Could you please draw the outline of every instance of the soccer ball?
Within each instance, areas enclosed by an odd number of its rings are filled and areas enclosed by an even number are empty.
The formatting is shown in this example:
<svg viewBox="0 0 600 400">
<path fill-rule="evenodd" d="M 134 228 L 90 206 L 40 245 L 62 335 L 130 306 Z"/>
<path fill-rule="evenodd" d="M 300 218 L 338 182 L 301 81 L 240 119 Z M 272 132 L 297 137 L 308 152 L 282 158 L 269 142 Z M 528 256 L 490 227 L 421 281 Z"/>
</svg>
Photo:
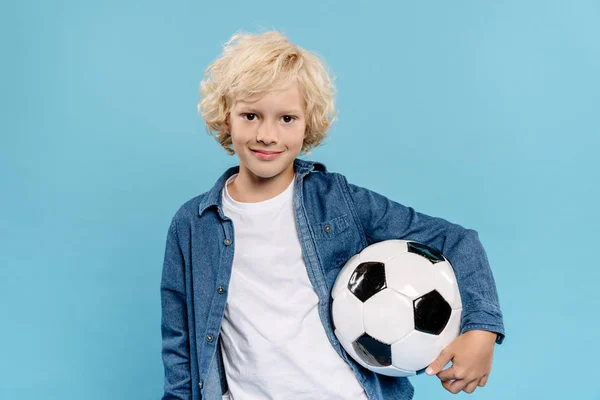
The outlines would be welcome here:
<svg viewBox="0 0 600 400">
<path fill-rule="evenodd" d="M 351 357 L 364 367 L 376 373 L 396 377 L 421 374 L 431 362 L 440 354 L 441 350 L 459 335 L 462 307 L 458 286 L 451 264 L 441 253 L 419 242 L 400 240 L 386 240 L 369 246 L 348 260 L 336 278 L 332 291 L 333 300 L 331 309 L 335 335 Z"/>
</svg>

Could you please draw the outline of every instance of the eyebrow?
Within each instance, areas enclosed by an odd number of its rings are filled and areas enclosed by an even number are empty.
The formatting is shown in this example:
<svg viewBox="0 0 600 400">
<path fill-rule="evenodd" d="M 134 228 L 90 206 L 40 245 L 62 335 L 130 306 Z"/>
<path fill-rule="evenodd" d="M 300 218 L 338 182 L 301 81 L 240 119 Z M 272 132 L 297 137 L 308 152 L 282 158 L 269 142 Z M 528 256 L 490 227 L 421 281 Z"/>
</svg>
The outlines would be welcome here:
<svg viewBox="0 0 600 400">
<path fill-rule="evenodd" d="M 277 111 L 277 113 L 282 114 L 301 114 L 300 110 L 296 109 L 289 109 L 285 110 Z M 246 106 L 239 106 L 240 110 L 238 111 L 243 111 L 255 113 L 260 113 L 260 111 L 252 107 Z"/>
</svg>

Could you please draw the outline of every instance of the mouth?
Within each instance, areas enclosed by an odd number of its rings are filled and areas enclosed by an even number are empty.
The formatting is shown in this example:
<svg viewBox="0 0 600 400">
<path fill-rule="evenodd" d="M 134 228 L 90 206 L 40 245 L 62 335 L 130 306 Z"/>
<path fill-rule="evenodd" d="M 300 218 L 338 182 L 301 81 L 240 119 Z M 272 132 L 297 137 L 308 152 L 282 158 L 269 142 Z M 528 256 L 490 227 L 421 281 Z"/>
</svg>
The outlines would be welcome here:
<svg viewBox="0 0 600 400">
<path fill-rule="evenodd" d="M 260 159 L 261 160 L 272 160 L 276 158 L 281 154 L 284 152 L 282 151 L 279 152 L 273 151 L 257 150 L 251 149 L 252 153 L 256 155 L 256 157 Z"/>
<path fill-rule="evenodd" d="M 283 151 L 273 151 L 259 150 L 251 149 L 253 152 L 258 153 L 264 154 L 267 155 L 278 154 L 282 152 Z"/>
</svg>

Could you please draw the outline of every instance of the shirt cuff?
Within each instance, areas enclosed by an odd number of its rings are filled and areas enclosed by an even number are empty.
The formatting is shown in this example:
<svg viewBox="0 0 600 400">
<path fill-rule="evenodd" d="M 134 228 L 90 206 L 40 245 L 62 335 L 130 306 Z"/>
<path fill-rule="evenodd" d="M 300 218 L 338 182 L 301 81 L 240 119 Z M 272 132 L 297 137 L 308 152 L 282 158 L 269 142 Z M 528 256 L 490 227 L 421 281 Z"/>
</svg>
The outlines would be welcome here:
<svg viewBox="0 0 600 400">
<path fill-rule="evenodd" d="M 460 333 L 462 334 L 468 331 L 475 330 L 483 330 L 492 332 L 497 334 L 497 339 L 496 337 L 495 343 L 500 344 L 504 341 L 505 334 L 504 329 L 502 325 L 498 325 L 482 324 L 471 323 L 463 326 Z"/>
</svg>

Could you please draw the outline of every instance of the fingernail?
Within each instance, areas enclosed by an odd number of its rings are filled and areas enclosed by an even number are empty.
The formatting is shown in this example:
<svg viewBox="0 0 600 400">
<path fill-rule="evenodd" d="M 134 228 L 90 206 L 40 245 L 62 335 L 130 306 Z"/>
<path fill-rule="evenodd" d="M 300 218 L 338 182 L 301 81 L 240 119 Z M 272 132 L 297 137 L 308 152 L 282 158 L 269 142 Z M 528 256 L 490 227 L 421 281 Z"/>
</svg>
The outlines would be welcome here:
<svg viewBox="0 0 600 400">
<path fill-rule="evenodd" d="M 433 371 L 434 370 L 430 367 L 428 367 L 425 372 L 427 373 L 425 374 L 432 375 Z"/>
</svg>

